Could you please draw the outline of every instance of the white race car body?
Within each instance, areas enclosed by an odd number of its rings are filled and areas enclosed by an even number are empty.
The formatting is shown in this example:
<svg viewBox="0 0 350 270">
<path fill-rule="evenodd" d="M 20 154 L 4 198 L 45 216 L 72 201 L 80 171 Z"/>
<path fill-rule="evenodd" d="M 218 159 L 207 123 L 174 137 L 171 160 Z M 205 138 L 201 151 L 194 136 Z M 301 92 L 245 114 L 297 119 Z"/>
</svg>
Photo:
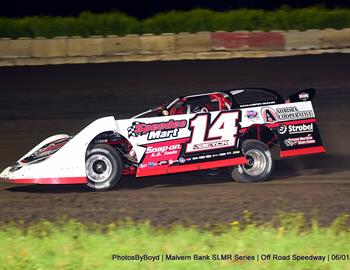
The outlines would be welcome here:
<svg viewBox="0 0 350 270">
<path fill-rule="evenodd" d="M 7 183 L 70 184 L 87 183 L 86 166 L 86 157 L 91 145 L 98 143 L 106 143 L 116 147 L 123 157 L 128 171 L 136 174 L 136 177 L 232 166 L 247 163 L 246 158 L 240 147 L 243 140 L 254 136 L 268 145 L 274 143 L 279 145 L 281 157 L 324 152 L 318 129 L 311 100 L 302 98 L 296 102 L 261 102 L 253 104 L 244 104 L 232 109 L 232 91 L 205 94 L 211 97 L 208 99 L 212 104 L 215 97 L 219 100 L 219 109 L 211 110 L 206 109 L 193 113 L 190 109 L 185 113 L 177 113 L 173 106 L 179 99 L 162 108 L 162 116 L 147 117 L 142 114 L 134 118 L 118 120 L 111 116 L 96 120 L 73 137 L 66 135 L 55 135 L 43 141 L 18 160 L 14 165 L 7 168 L 0 174 L 0 180 Z M 193 103 L 184 103 L 196 96 L 182 98 L 181 105 L 190 108 Z M 126 148 L 122 148 L 120 144 L 127 144 Z M 220 95 L 227 99 L 222 102 Z M 229 97 L 231 104 L 226 104 Z"/>
</svg>

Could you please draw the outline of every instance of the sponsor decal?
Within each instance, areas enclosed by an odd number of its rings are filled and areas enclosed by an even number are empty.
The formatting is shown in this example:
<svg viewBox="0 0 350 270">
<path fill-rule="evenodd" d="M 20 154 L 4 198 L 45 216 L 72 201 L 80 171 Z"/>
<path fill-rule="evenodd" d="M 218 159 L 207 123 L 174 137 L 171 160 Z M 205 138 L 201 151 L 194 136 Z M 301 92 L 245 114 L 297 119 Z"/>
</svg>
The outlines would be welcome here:
<svg viewBox="0 0 350 270">
<path fill-rule="evenodd" d="M 304 133 L 312 132 L 314 131 L 313 127 L 313 123 L 308 124 L 290 125 L 288 127 L 289 134 L 293 134 Z"/>
<path fill-rule="evenodd" d="M 263 118 L 266 123 L 274 123 L 278 121 L 284 121 L 298 119 L 302 119 L 314 117 L 314 114 L 312 110 L 309 110 L 301 111 L 295 106 L 291 106 L 293 107 L 286 107 L 273 109 L 268 107 L 264 108 L 262 108 L 261 113 Z"/>
<path fill-rule="evenodd" d="M 254 110 L 249 110 L 247 111 L 246 112 L 246 116 L 249 120 L 253 121 L 261 119 L 260 118 L 258 112 Z"/>
<path fill-rule="evenodd" d="M 185 158 L 181 157 L 180 159 L 179 157 L 179 163 L 185 163 L 186 159 L 185 161 Z"/>
<path fill-rule="evenodd" d="M 264 106 L 273 104 L 277 103 L 274 101 L 270 101 L 266 102 L 261 102 L 257 103 L 243 104 L 239 106 L 242 108 L 247 107 L 251 107 Z"/>
<path fill-rule="evenodd" d="M 151 156 L 152 157 L 156 157 L 169 155 L 173 155 L 178 153 L 178 150 L 182 149 L 180 144 L 175 144 L 173 145 L 167 145 L 156 147 L 152 146 L 148 146 L 146 150 L 146 154 L 150 154 Z"/>
<path fill-rule="evenodd" d="M 298 138 L 289 138 L 285 140 L 284 141 L 285 145 L 288 146 L 292 146 L 297 145 L 297 141 L 294 139 L 300 139 Z"/>
<path fill-rule="evenodd" d="M 239 154 L 241 152 L 239 151 L 226 151 L 228 152 L 212 154 L 197 156 L 190 157 L 185 159 L 187 161 L 202 159 L 208 159 L 213 158 L 226 156 L 231 155 Z M 181 158 L 179 158 L 179 163 L 182 163 Z"/>
<path fill-rule="evenodd" d="M 148 167 L 154 167 L 158 165 L 154 162 L 149 162 L 148 165 Z"/>
<path fill-rule="evenodd" d="M 286 133 L 288 129 L 286 125 L 283 124 L 279 126 L 278 131 L 279 134 L 285 134 Z"/>
<path fill-rule="evenodd" d="M 180 153 L 184 143 L 190 139 L 188 138 L 180 138 L 182 139 L 169 140 L 158 142 L 153 142 L 146 145 L 142 145 L 143 148 L 144 146 L 145 152 L 142 160 L 142 164 L 148 164 L 152 162 L 158 165 L 156 166 L 162 165 L 160 166 L 172 164 L 171 162 L 178 159 Z"/>
<path fill-rule="evenodd" d="M 168 161 L 166 160 L 161 160 L 163 161 L 159 161 L 158 164 L 160 166 L 168 164 Z"/>
<path fill-rule="evenodd" d="M 136 137 L 140 136 L 147 135 L 148 140 L 151 140 L 167 138 L 176 137 L 178 136 L 178 132 L 180 128 L 185 128 L 187 125 L 187 120 L 170 120 L 166 122 L 152 123 L 147 124 L 142 122 L 133 122 L 131 126 L 127 128 L 129 137 Z"/>
<path fill-rule="evenodd" d="M 309 94 L 305 92 L 303 92 L 298 95 L 298 96 L 300 100 L 305 101 L 309 99 Z"/>
<path fill-rule="evenodd" d="M 315 142 L 314 138 L 313 138 L 312 134 L 308 134 L 307 136 L 303 137 L 289 138 L 285 140 L 284 141 L 285 145 L 289 147 L 295 146 L 298 145 L 314 144 Z"/>
<path fill-rule="evenodd" d="M 267 107 L 268 108 L 262 108 L 261 113 L 261 114 L 263 118 L 266 123 L 273 123 L 277 121 L 277 115 L 275 111 L 271 108 Z"/>
<path fill-rule="evenodd" d="M 309 124 L 304 124 L 288 125 L 288 126 L 281 124 L 277 130 L 279 134 L 285 134 L 288 130 L 288 134 L 293 134 L 306 133 L 313 132 L 314 130 L 313 122 Z"/>
<path fill-rule="evenodd" d="M 219 148 L 227 146 L 229 146 L 229 140 L 221 140 L 223 141 L 207 142 L 193 145 L 193 150 L 203 150 L 215 148 Z"/>
<path fill-rule="evenodd" d="M 300 112 L 296 106 L 292 106 L 294 107 L 276 108 L 276 109 L 278 120 L 282 120 L 281 121 L 285 120 L 298 119 L 309 118 L 313 117 L 313 113 L 312 110 L 301 111 Z"/>
</svg>

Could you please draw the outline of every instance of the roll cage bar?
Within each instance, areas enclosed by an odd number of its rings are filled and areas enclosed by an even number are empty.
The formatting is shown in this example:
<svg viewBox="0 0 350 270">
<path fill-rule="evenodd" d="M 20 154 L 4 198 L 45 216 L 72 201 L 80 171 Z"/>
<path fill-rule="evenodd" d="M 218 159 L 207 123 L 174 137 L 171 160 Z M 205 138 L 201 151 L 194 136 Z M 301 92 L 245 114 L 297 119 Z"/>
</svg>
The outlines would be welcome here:
<svg viewBox="0 0 350 270">
<path fill-rule="evenodd" d="M 191 98 L 204 96 L 221 94 L 222 93 L 226 94 L 232 99 L 233 103 L 238 104 L 235 97 L 236 94 L 232 94 L 232 92 L 239 91 L 237 94 L 241 92 L 243 92 L 247 90 L 254 90 L 263 91 L 271 94 L 275 96 L 276 96 L 276 103 L 285 103 L 285 98 L 275 91 L 270 89 L 258 87 L 249 87 L 247 88 L 235 88 L 227 90 L 212 92 L 210 92 L 202 94 L 185 96 L 181 96 L 177 97 L 174 101 L 170 102 L 166 107 L 166 109 L 170 109 L 176 102 L 186 99 Z M 231 106 L 234 104 L 230 104 Z"/>
<path fill-rule="evenodd" d="M 284 103 L 285 101 L 285 99 L 280 94 L 273 90 L 267 88 L 255 87 L 250 87 L 246 88 L 236 88 L 228 90 L 220 91 L 227 94 L 234 100 L 235 100 L 234 95 L 233 96 L 231 92 L 236 91 L 243 90 L 241 91 L 250 90 L 258 90 L 266 92 L 272 94 L 276 96 L 276 102 L 279 103 Z"/>
<path fill-rule="evenodd" d="M 169 115 L 172 108 L 179 102 L 185 102 L 190 99 L 198 97 L 199 100 L 201 97 L 210 96 L 216 99 L 219 103 L 219 110 L 223 110 L 223 102 L 218 95 L 222 94 L 226 94 L 232 101 L 230 105 L 231 109 L 233 108 L 234 104 L 239 104 L 236 100 L 235 95 L 242 92 L 252 90 L 265 91 L 263 92 L 270 93 L 276 97 L 275 103 L 285 103 L 285 99 L 279 94 L 273 90 L 265 88 L 257 87 L 249 87 L 247 88 L 235 88 L 227 90 L 218 91 L 192 95 L 184 96 L 180 96 L 176 98 L 172 101 L 168 103 L 137 115 L 132 118 L 136 118 L 140 117 L 149 112 L 155 111 L 159 111 L 163 115 Z M 233 94 L 236 90 L 238 93 Z M 168 113 L 169 114 L 165 114 L 164 111 Z"/>
</svg>

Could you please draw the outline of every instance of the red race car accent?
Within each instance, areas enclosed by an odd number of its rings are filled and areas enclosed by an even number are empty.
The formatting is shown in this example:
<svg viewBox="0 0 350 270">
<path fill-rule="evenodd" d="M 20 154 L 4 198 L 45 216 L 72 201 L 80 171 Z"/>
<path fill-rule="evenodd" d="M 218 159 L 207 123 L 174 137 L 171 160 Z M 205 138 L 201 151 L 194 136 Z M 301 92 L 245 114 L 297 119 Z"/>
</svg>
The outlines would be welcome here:
<svg viewBox="0 0 350 270">
<path fill-rule="evenodd" d="M 17 184 L 86 184 L 87 182 L 87 178 L 85 177 L 60 177 L 56 178 L 32 178 L 12 179 L 8 179 L 0 178 L 0 181 L 3 182 Z"/>
<path fill-rule="evenodd" d="M 284 157 L 288 157 L 295 156 L 311 154 L 322 153 L 326 152 L 325 148 L 322 146 L 317 146 L 319 147 L 304 148 L 292 150 L 287 150 L 281 151 L 280 156 L 284 158 Z"/>
<path fill-rule="evenodd" d="M 143 169 L 142 171 L 138 171 L 137 176 L 138 177 L 148 176 L 153 175 L 159 175 L 184 172 L 198 170 L 202 170 L 206 169 L 223 167 L 236 165 L 239 164 L 243 164 L 247 163 L 247 161 L 245 157 L 239 157 L 241 158 L 226 159 L 228 160 L 220 161 L 222 160 L 216 161 L 207 162 L 192 164 L 184 165 L 173 167 L 155 168 L 151 168 Z"/>
</svg>

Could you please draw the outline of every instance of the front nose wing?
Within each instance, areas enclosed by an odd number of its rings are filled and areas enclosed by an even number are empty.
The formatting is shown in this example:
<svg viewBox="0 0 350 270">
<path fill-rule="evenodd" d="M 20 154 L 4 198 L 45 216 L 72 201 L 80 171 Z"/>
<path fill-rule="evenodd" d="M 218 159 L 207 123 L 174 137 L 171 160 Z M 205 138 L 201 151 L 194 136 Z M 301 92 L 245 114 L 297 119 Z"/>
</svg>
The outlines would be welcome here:
<svg viewBox="0 0 350 270">
<path fill-rule="evenodd" d="M 12 167 L 8 167 L 2 171 L 0 175 L 0 182 L 9 182 L 10 177 L 11 173 L 10 171 Z"/>
</svg>

